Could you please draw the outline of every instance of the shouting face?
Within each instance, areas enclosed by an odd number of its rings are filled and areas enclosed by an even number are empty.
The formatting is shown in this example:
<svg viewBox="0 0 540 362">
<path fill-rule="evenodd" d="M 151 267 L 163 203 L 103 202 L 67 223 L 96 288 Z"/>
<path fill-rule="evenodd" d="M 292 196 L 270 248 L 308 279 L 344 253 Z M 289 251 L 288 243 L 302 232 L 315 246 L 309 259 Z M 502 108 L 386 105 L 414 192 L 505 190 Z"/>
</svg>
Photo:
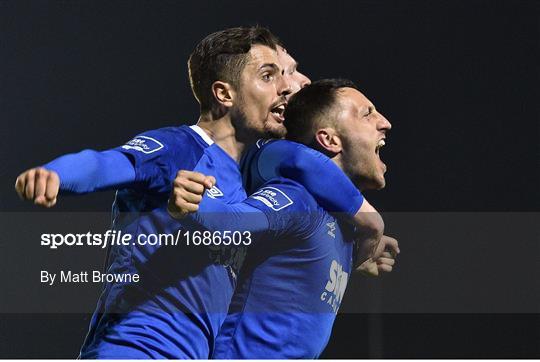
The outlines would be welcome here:
<svg viewBox="0 0 540 362">
<path fill-rule="evenodd" d="M 283 75 L 283 68 L 279 61 L 276 51 L 268 47 L 260 45 L 254 45 L 249 52 L 249 59 L 244 68 L 240 78 L 240 83 L 236 90 L 236 100 L 231 110 L 235 123 L 241 126 L 236 129 L 245 132 L 251 137 L 281 138 L 287 133 L 283 124 L 284 118 L 283 114 L 287 103 L 287 97 L 292 91 L 287 79 Z"/>
<path fill-rule="evenodd" d="M 287 52 L 287 50 L 281 47 L 278 47 L 278 58 L 283 68 L 284 76 L 291 88 L 291 92 L 289 97 L 294 94 L 307 85 L 311 83 L 310 79 L 306 76 L 298 71 L 298 64 L 296 60 Z"/>
<path fill-rule="evenodd" d="M 337 120 L 336 128 L 342 143 L 342 168 L 361 189 L 382 189 L 385 185 L 385 178 L 386 166 L 380 158 L 380 149 L 385 145 L 387 132 L 392 128 L 390 123 L 361 92 L 352 88 L 339 89 L 336 107 L 341 111 Z"/>
</svg>

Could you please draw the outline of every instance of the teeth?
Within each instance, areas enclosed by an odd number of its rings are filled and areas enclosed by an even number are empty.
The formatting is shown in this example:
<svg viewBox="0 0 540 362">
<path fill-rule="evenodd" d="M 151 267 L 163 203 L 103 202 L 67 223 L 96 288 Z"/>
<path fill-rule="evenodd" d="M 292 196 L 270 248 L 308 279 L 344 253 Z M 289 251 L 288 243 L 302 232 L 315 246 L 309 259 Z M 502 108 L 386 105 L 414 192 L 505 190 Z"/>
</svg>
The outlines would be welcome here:
<svg viewBox="0 0 540 362">
<path fill-rule="evenodd" d="M 376 153 L 379 154 L 379 150 L 384 146 L 385 146 L 385 141 L 386 140 L 383 139 L 379 140 L 379 141 L 375 150 Z"/>
<path fill-rule="evenodd" d="M 280 116 L 284 114 L 285 109 L 285 105 L 284 104 L 274 107 L 271 112 L 275 114 Z"/>
</svg>

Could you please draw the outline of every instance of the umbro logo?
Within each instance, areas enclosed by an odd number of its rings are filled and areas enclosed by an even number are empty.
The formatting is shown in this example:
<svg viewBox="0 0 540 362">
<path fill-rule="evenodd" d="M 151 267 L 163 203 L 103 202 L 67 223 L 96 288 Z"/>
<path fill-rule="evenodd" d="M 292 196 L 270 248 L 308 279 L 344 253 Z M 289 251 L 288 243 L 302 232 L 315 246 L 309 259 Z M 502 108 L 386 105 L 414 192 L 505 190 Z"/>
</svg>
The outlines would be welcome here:
<svg viewBox="0 0 540 362">
<path fill-rule="evenodd" d="M 222 197 L 224 195 L 222 191 L 218 188 L 215 186 L 212 187 L 212 188 L 206 191 L 207 196 L 214 199 L 218 197 Z"/>
<path fill-rule="evenodd" d="M 327 230 L 328 235 L 329 235 L 334 238 L 336 237 L 334 232 L 336 229 L 335 222 L 330 222 L 325 225 L 328 227 L 328 232 Z"/>
</svg>

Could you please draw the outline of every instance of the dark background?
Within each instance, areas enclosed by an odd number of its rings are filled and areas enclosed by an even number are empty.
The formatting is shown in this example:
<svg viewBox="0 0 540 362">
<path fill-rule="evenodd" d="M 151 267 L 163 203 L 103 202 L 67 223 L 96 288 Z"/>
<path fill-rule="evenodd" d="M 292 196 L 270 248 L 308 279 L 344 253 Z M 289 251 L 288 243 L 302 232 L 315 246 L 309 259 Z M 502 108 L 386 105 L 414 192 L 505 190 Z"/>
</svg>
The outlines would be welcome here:
<svg viewBox="0 0 540 362">
<path fill-rule="evenodd" d="M 394 126 L 381 157 L 389 165 L 386 190 L 368 195 L 371 202 L 384 212 L 444 212 L 463 213 L 524 212 L 535 221 L 540 208 L 539 183 L 540 59 L 540 1 L 376 1 L 347 2 L 287 1 L 261 2 L 181 1 L 0 1 L 0 114 L 1 126 L 0 211 L 35 212 L 39 210 L 18 200 L 13 189 L 14 180 L 21 171 L 46 162 L 58 155 L 86 148 L 104 149 L 119 145 L 144 130 L 197 121 L 198 108 L 188 86 L 186 60 L 197 42 L 211 32 L 231 26 L 261 24 L 269 27 L 283 40 L 305 74 L 314 79 L 339 76 L 353 79 Z M 384 298 L 397 298 L 421 283 L 427 296 L 432 288 L 453 295 L 460 288 L 444 279 L 457 272 L 468 293 L 486 305 L 486 313 L 474 308 L 461 313 L 428 312 L 375 314 L 358 311 L 339 315 L 325 357 L 369 358 L 374 357 L 440 358 L 445 357 L 540 357 L 540 321 L 537 308 L 488 308 L 498 297 L 512 295 L 523 299 L 521 284 L 538 291 L 539 234 L 536 228 L 529 234 L 513 238 L 511 227 L 508 235 L 481 240 L 457 236 L 450 243 L 437 236 L 449 231 L 442 226 L 414 235 L 396 235 L 403 251 L 396 273 L 387 277 L 377 288 L 385 290 Z M 25 314 L 3 313 L 0 320 L 0 357 L 75 358 L 88 324 L 88 314 Z M 109 211 L 113 192 L 62 199 L 55 211 Z M 6 254 L 4 246 L 14 240 L 2 240 L 3 258 L 33 260 L 31 255 Z M 348 289 L 345 303 L 355 304 L 354 282 Z M 524 305 L 540 304 L 534 292 Z M 488 292 L 476 295 L 475 287 L 485 284 Z M 501 273 L 501 266 L 509 261 L 513 267 Z M 467 280 L 470 271 L 475 283 Z"/>
</svg>

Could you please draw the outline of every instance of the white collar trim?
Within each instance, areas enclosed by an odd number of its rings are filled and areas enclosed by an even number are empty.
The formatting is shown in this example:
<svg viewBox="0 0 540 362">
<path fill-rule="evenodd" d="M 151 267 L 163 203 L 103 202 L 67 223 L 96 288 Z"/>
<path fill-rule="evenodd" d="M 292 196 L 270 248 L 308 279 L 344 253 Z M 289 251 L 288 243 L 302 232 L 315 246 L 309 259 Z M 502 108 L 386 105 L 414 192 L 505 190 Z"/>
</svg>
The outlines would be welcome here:
<svg viewBox="0 0 540 362">
<path fill-rule="evenodd" d="M 209 136 L 202 128 L 197 125 L 191 125 L 190 128 L 200 136 L 208 145 L 212 145 L 214 142 Z"/>
</svg>

